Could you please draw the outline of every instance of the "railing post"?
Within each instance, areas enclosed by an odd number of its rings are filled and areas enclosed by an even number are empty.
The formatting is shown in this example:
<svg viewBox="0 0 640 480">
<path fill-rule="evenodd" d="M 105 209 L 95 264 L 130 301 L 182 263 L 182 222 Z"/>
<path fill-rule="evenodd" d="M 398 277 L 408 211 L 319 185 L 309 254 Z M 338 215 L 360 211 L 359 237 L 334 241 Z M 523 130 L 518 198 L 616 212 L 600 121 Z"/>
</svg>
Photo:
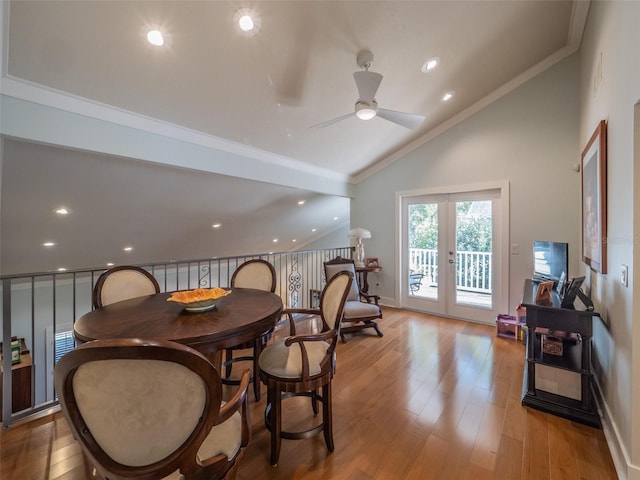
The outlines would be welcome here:
<svg viewBox="0 0 640 480">
<path fill-rule="evenodd" d="M 2 298 L 3 348 L 2 365 L 3 369 L 2 380 L 2 420 L 4 429 L 11 424 L 12 408 L 12 366 L 11 343 L 11 279 L 2 279 L 2 289 L 3 293 Z"/>
</svg>

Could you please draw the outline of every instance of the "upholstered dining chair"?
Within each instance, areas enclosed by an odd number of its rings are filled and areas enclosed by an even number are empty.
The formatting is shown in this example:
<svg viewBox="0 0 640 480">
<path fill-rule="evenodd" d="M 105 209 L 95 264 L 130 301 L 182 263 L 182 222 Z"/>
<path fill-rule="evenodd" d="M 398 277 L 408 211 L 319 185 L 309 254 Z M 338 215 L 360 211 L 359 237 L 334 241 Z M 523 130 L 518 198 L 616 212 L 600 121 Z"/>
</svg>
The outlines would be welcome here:
<svg viewBox="0 0 640 480">
<path fill-rule="evenodd" d="M 331 453 L 334 449 L 332 418 L 332 405 L 331 382 L 336 368 L 336 356 L 335 351 L 344 305 L 354 277 L 350 272 L 340 272 L 329 281 L 321 293 L 319 309 L 289 309 L 282 312 L 288 316 L 290 336 L 275 341 L 265 347 L 259 358 L 260 379 L 267 387 L 267 404 L 265 410 L 265 423 L 271 435 L 271 464 L 275 466 L 278 462 L 282 438 L 289 439 L 303 439 L 322 431 L 327 448 Z M 322 402 L 322 422 L 314 427 L 304 431 L 291 432 L 282 430 L 282 400 L 292 396 L 310 396 L 314 415 L 318 414 L 317 401 Z M 321 323 L 317 333 L 305 334 L 297 334 L 295 320 L 296 315 L 318 315 Z"/>
<path fill-rule="evenodd" d="M 225 350 L 225 359 L 222 365 L 225 369 L 225 375 L 222 380 L 224 384 L 238 385 L 238 380 L 231 377 L 233 363 L 244 361 L 252 361 L 253 367 L 251 381 L 253 382 L 255 399 L 259 401 L 261 397 L 260 387 L 260 383 L 257 377 L 258 367 L 258 359 L 261 352 L 271 337 L 273 329 L 271 329 L 253 341 L 230 348 Z M 240 265 L 235 271 L 232 276 L 230 284 L 231 288 L 250 288 L 274 292 L 276 287 L 276 274 L 275 269 L 271 263 L 261 259 L 251 259 Z M 234 351 L 252 349 L 252 356 L 246 355 L 233 358 Z"/>
<path fill-rule="evenodd" d="M 136 266 L 116 266 L 102 273 L 98 278 L 93 290 L 93 302 L 94 308 L 99 308 L 120 301 L 126 300 L 132 298 L 158 293 L 160 290 L 159 284 L 153 275 L 146 270 Z"/>
<path fill-rule="evenodd" d="M 189 347 L 173 342 L 136 339 L 110 339 L 88 342 L 67 353 L 56 365 L 54 377 L 56 391 L 62 410 L 75 437 L 100 479 L 214 479 L 233 478 L 250 439 L 250 422 L 246 395 L 249 383 L 249 370 L 245 371 L 239 388 L 228 402 L 221 402 L 222 388 L 218 371 L 204 356 Z"/>
<path fill-rule="evenodd" d="M 370 295 L 361 291 L 357 281 L 355 264 L 353 260 L 339 257 L 324 263 L 325 278 L 328 281 L 340 271 L 349 271 L 355 276 L 346 302 L 344 308 L 343 324 L 344 323 L 349 325 L 341 327 L 340 332 L 341 338 L 344 343 L 346 334 L 360 331 L 364 329 L 373 328 L 379 337 L 384 336 L 375 319 L 382 319 L 382 313 L 378 302 L 380 297 L 376 295 Z"/>
</svg>

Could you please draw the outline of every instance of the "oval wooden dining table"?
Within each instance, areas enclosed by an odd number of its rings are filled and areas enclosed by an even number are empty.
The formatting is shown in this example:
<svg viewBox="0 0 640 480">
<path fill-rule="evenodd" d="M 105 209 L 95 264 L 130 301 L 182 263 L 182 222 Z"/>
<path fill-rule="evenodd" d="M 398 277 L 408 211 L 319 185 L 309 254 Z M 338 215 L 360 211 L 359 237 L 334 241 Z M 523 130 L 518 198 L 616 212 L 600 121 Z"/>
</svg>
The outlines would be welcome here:
<svg viewBox="0 0 640 480">
<path fill-rule="evenodd" d="M 174 341 L 191 347 L 206 355 L 210 355 L 257 338 L 274 327 L 281 316 L 283 306 L 280 297 L 270 292 L 244 288 L 233 288 L 230 294 L 217 300 L 215 309 L 209 311 L 194 313 L 188 312 L 177 303 L 167 301 L 171 293 L 160 293 L 117 302 L 94 310 L 81 316 L 74 324 L 74 335 L 77 341 L 81 343 L 99 339 L 114 338 L 136 338 Z"/>
</svg>

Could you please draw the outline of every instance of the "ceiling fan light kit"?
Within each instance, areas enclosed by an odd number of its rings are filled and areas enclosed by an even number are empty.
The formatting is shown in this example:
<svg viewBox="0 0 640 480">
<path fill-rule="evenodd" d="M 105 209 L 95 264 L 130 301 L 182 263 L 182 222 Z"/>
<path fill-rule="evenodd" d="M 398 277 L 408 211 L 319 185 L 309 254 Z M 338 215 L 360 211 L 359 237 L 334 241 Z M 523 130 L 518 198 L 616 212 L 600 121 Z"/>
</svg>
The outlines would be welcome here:
<svg viewBox="0 0 640 480">
<path fill-rule="evenodd" d="M 369 120 L 377 116 L 386 120 L 410 129 L 414 130 L 420 127 L 424 120 L 424 116 L 413 114 L 378 108 L 378 104 L 375 98 L 376 94 L 383 77 L 380 73 L 370 71 L 373 60 L 373 54 L 368 50 L 363 50 L 357 54 L 357 64 L 364 70 L 353 73 L 353 75 L 359 95 L 359 98 L 355 104 L 355 110 L 352 114 L 347 114 L 313 126 L 312 128 L 323 128 L 338 122 L 354 116 L 362 120 Z"/>
<path fill-rule="evenodd" d="M 369 120 L 376 116 L 377 112 L 377 103 L 374 101 L 370 104 L 363 102 L 358 101 L 355 106 L 356 111 L 356 115 L 359 119 L 364 120 Z"/>
</svg>

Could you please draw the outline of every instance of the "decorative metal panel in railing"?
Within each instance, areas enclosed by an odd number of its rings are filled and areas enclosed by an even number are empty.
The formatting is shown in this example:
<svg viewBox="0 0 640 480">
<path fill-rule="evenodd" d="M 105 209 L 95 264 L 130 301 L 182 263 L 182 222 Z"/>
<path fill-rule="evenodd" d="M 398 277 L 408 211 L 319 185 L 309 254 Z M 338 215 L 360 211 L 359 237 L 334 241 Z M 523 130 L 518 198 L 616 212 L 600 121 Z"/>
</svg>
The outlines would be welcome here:
<svg viewBox="0 0 640 480">
<path fill-rule="evenodd" d="M 53 369 L 57 360 L 67 351 L 75 346 L 72 331 L 74 321 L 92 308 L 92 290 L 99 276 L 106 268 L 95 268 L 61 272 L 51 272 L 6 276 L 0 277 L 2 292 L 2 344 L 9 346 L 3 351 L 10 352 L 11 337 L 22 338 L 29 352 L 31 380 L 26 405 L 16 401 L 17 395 L 12 395 L 14 385 L 10 354 L 3 355 L 1 393 L 3 426 L 7 427 L 14 421 L 57 405 L 53 384 Z M 245 261 L 254 258 L 262 258 L 273 264 L 277 273 L 276 294 L 280 296 L 285 307 L 306 308 L 312 306 L 315 297 L 325 284 L 323 262 L 338 256 L 351 258 L 351 247 L 330 249 L 250 255 L 244 256 L 178 261 L 138 265 L 150 271 L 158 281 L 161 291 L 168 292 L 198 288 L 227 287 L 236 268 Z M 13 370 L 17 371 L 22 365 L 15 364 Z"/>
<path fill-rule="evenodd" d="M 456 281 L 456 289 L 482 293 L 491 293 L 492 287 L 492 252 L 478 252 L 458 251 L 456 254 L 455 269 Z M 411 273 L 419 273 L 424 274 L 429 285 L 438 285 L 438 259 L 437 250 L 431 249 L 423 249 L 411 248 L 409 251 L 409 262 Z"/>
</svg>

